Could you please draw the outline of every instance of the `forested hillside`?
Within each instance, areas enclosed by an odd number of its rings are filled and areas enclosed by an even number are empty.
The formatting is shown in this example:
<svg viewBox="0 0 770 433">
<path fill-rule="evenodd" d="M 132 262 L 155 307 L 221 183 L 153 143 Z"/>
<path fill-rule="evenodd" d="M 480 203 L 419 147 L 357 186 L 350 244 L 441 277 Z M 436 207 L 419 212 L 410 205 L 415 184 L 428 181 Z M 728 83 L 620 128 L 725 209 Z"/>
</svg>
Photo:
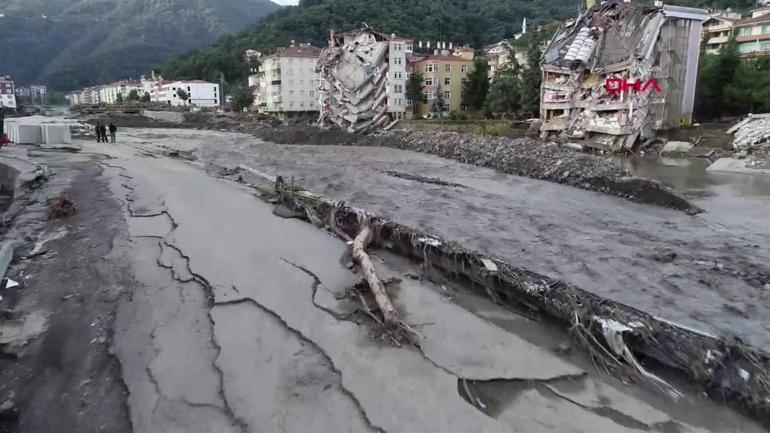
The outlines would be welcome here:
<svg viewBox="0 0 770 433">
<path fill-rule="evenodd" d="M 324 45 L 330 29 L 348 29 L 361 27 L 365 23 L 380 30 L 423 40 L 441 40 L 465 43 L 478 47 L 510 37 L 521 29 L 522 19 L 526 17 L 531 30 L 537 25 L 574 16 L 585 3 L 577 0 L 322 0 L 301 0 L 299 6 L 284 8 L 237 35 L 222 38 L 208 49 L 183 55 L 172 62 L 163 70 L 167 76 L 218 79 L 221 72 L 229 82 L 243 80 L 247 69 L 240 58 L 246 49 L 268 50 L 295 41 Z M 677 0 L 669 3 L 701 7 L 731 7 L 744 10 L 753 6 L 753 0 Z"/>
<path fill-rule="evenodd" d="M 43 83 L 55 88 L 64 90 L 146 73 L 151 67 L 164 64 L 176 56 L 190 50 L 207 47 L 222 35 L 238 32 L 281 7 L 268 0 L 0 0 L 0 75 L 10 75 L 22 84 Z"/>
</svg>

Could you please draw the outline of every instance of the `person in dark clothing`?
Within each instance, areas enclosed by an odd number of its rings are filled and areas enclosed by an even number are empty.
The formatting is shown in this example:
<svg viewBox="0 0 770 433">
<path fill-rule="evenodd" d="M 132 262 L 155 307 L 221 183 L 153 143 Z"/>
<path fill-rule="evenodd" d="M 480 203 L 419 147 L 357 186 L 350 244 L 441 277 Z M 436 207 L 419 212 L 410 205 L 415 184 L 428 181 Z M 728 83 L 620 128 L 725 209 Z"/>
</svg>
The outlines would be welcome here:
<svg viewBox="0 0 770 433">
<path fill-rule="evenodd" d="M 107 126 L 103 124 L 100 124 L 100 128 L 101 142 L 104 143 L 108 143 L 107 132 Z"/>
<path fill-rule="evenodd" d="M 111 141 L 111 143 L 115 143 L 116 141 L 116 137 L 117 127 L 112 123 L 109 124 L 109 129 Z"/>
<path fill-rule="evenodd" d="M 97 144 L 101 142 L 102 134 L 102 126 L 101 122 L 97 122 L 95 127 L 95 131 L 97 140 Z"/>
</svg>

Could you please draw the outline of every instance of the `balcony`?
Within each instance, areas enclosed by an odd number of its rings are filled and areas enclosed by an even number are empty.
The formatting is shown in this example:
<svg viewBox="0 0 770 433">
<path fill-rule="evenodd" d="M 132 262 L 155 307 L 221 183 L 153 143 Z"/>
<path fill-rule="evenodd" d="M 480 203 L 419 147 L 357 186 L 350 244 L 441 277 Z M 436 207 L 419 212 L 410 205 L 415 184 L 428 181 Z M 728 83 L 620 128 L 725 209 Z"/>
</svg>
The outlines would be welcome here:
<svg viewBox="0 0 770 433">
<path fill-rule="evenodd" d="M 708 39 L 706 43 L 708 45 L 726 44 L 728 42 L 729 38 L 726 36 L 720 36 L 718 37 L 713 37 Z"/>
</svg>

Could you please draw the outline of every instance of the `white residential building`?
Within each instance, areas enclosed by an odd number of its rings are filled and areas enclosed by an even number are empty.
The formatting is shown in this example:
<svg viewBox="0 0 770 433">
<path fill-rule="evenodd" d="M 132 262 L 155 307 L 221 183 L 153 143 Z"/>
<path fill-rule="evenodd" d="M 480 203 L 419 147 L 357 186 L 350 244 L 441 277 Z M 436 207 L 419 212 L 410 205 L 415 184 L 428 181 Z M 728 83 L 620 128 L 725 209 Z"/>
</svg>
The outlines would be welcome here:
<svg viewBox="0 0 770 433">
<path fill-rule="evenodd" d="M 257 96 L 257 103 L 260 112 L 271 113 L 282 115 L 318 111 L 317 76 L 315 69 L 320 49 L 309 44 L 299 44 L 277 50 L 275 54 L 263 57 L 259 70 L 256 90 Z"/>
<path fill-rule="evenodd" d="M 153 101 L 175 106 L 190 105 L 202 107 L 212 107 L 220 105 L 221 101 L 221 96 L 218 84 L 199 80 L 193 80 L 171 81 L 163 80 L 157 82 L 154 92 L 150 95 Z M 182 99 L 179 95 L 181 89 L 187 95 L 187 99 Z"/>
<path fill-rule="evenodd" d="M 135 89 L 140 98 L 143 93 L 143 85 L 139 82 L 127 80 L 122 80 L 120 81 L 105 85 L 100 87 L 100 100 L 109 104 L 114 104 L 118 102 L 118 95 L 121 95 L 122 99 L 125 101 L 130 93 Z"/>
<path fill-rule="evenodd" d="M 413 41 L 397 37 L 392 33 L 389 39 L 388 61 L 389 65 L 387 94 L 388 112 L 395 113 L 395 118 L 404 117 L 407 103 L 406 99 L 407 63 L 406 55 L 413 53 Z"/>
<path fill-rule="evenodd" d="M 15 89 L 15 82 L 11 78 L 6 76 L 7 77 L 0 77 L 0 108 L 5 108 L 16 109 L 17 107 Z"/>
</svg>

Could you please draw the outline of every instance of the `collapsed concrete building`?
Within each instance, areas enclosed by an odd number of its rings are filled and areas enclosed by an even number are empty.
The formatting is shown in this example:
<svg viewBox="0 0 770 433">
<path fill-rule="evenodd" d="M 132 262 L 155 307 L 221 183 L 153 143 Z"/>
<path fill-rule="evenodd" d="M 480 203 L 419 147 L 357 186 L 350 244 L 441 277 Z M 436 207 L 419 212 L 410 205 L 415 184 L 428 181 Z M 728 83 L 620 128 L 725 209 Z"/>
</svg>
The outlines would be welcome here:
<svg viewBox="0 0 770 433">
<path fill-rule="evenodd" d="M 406 113 L 406 54 L 412 51 L 412 41 L 391 35 L 387 35 L 368 28 L 340 34 L 331 33 L 329 44 L 321 53 L 316 68 L 319 75 L 319 96 L 320 112 L 319 123 L 328 126 L 334 125 L 352 133 L 364 133 L 374 128 L 386 126 L 404 117 Z"/>
<path fill-rule="evenodd" d="M 542 136 L 558 135 L 585 140 L 586 145 L 613 151 L 631 149 L 641 140 L 652 138 L 657 131 L 691 125 L 694 101 L 702 23 L 708 16 L 706 10 L 658 4 L 654 6 L 613 0 L 592 7 L 554 35 L 541 59 L 542 80 L 540 116 Z"/>
</svg>

